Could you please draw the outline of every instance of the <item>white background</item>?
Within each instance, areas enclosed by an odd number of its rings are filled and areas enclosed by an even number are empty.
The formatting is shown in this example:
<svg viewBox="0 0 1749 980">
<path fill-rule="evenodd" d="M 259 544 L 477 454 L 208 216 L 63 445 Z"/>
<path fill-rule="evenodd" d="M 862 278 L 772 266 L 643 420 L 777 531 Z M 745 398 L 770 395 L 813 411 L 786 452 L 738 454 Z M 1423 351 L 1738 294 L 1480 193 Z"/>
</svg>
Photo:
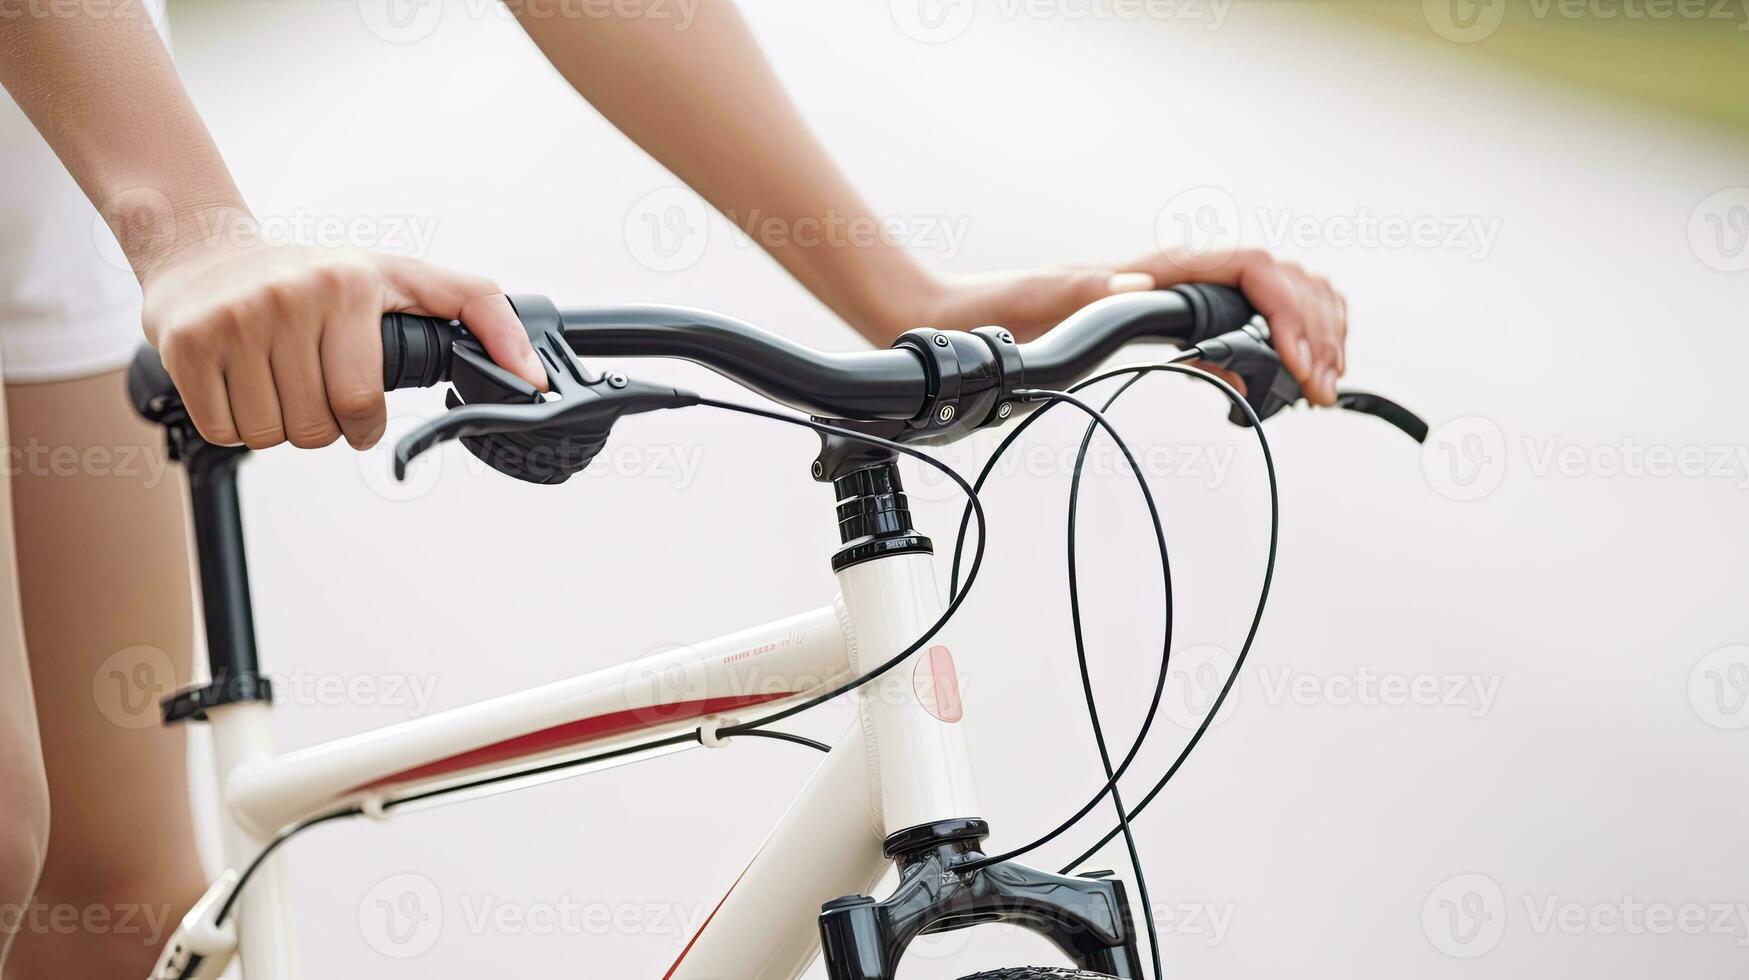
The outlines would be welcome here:
<svg viewBox="0 0 1749 980">
<path fill-rule="evenodd" d="M 1153 246 L 1162 209 L 1188 189 L 1215 187 L 1254 244 L 1285 216 L 1328 229 L 1362 214 L 1497 226 L 1491 249 L 1345 244 L 1326 231 L 1282 248 L 1334 277 L 1352 303 L 1351 381 L 1395 395 L 1445 428 L 1426 452 L 1362 416 L 1298 411 L 1271 425 L 1284 495 L 1277 591 L 1233 709 L 1138 828 L 1174 977 L 1740 977 L 1749 961 L 1749 789 L 1749 648 L 1743 617 L 1747 430 L 1741 400 L 1747 278 L 1707 244 L 1703 199 L 1747 181 L 1743 142 L 1492 67 L 1433 35 L 1408 41 L 1347 22 L 1331 9 L 1260 3 L 1157 20 L 1006 17 L 992 3 L 946 44 L 916 42 L 885 2 L 749 4 L 752 24 L 810 122 L 881 213 L 966 229 L 956 254 L 919 242 L 928 260 L 958 270 L 1123 258 Z M 539 683 L 829 601 L 834 533 L 828 492 L 805 477 L 813 440 L 799 431 L 699 411 L 629 420 L 611 446 L 635 454 L 555 489 L 517 485 L 450 451 L 416 500 L 392 500 L 385 455 L 273 450 L 249 464 L 244 488 L 265 662 L 305 690 L 278 710 L 280 744 L 290 748 Z M 373 4 L 276 2 L 172 10 L 179 62 L 249 201 L 260 215 L 355 222 L 354 244 L 409 248 L 408 221 L 432 231 L 427 256 L 566 303 L 653 301 L 717 308 L 827 350 L 861 343 L 719 218 L 695 227 L 697 262 L 669 273 L 640 262 L 648 195 L 675 182 L 581 104 L 495 5 L 404 6 L 415 18 L 392 30 Z M 701 751 L 378 825 L 329 825 L 287 846 L 309 977 L 659 976 L 817 761 L 791 745 Z M 987 495 L 995 536 L 981 588 L 947 633 L 965 679 L 980 792 L 1001 847 L 1049 829 L 1099 783 L 1067 636 L 1062 543 L 1063 470 L 1023 464 Z M 1137 445 L 1203 454 L 1192 473 L 1156 473 L 1174 554 L 1182 663 L 1158 737 L 1137 770 L 1160 771 L 1243 634 L 1261 571 L 1267 505 L 1254 445 L 1209 393 L 1160 381 L 1118 413 Z M 1091 481 L 1084 549 L 1093 653 L 1113 732 L 1134 730 L 1158 656 L 1158 585 L 1134 488 L 1113 475 Z M 1054 958 L 1034 939 L 986 928 L 925 943 L 905 966 L 908 980 Z M 373 901 L 411 885 L 442 909 L 429 943 L 384 947 Z M 1619 475 L 1610 452 L 1730 452 L 1724 475 Z M 1457 704 L 1387 704 L 1348 695 L 1356 681 L 1381 678 L 1461 688 Z M 593 910 L 556 934 L 477 921 L 483 908 L 537 916 L 569 904 Z M 922 527 L 945 540 L 958 501 L 920 475 L 914 482 Z M 627 370 L 725 395 L 736 389 L 688 367 L 640 362 Z M 1053 868 L 1098 833 L 1091 824 L 1036 857 Z M 1065 417 L 1029 443 L 1059 452 L 1079 434 Z M 435 413 L 436 393 L 393 396 L 393 415 Z M 828 739 L 848 721 L 840 708 L 801 726 Z M 1683 908 L 1717 903 L 1729 916 L 1702 910 L 1699 934 L 1683 934 Z M 638 449 L 697 460 L 688 476 Z M 380 693 L 325 697 L 334 678 Z M 1546 456 L 1571 446 L 1580 461 L 1565 471 Z"/>
</svg>

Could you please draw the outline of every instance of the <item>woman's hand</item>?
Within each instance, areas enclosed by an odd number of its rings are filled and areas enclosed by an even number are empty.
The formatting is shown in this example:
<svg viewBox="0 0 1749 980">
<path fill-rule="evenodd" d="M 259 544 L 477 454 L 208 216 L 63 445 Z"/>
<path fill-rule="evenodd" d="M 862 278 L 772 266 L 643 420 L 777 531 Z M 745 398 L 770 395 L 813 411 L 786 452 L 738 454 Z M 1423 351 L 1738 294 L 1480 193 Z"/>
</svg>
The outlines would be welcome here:
<svg viewBox="0 0 1749 980">
<path fill-rule="evenodd" d="M 1345 372 L 1346 301 L 1325 279 L 1259 250 L 1237 251 L 1218 267 L 1208 268 L 1209 258 L 1188 259 L 1165 252 L 1148 254 L 1139 260 L 1108 268 L 1048 268 L 951 279 L 932 288 L 915 309 L 903 311 L 897 319 L 905 327 L 924 325 L 945 329 L 966 329 L 990 323 L 1006 327 L 1023 341 L 1038 336 L 1089 303 L 1117 293 L 1168 287 L 1186 282 L 1206 282 L 1238 287 L 1270 324 L 1274 347 L 1311 402 L 1322 405 L 1334 404 L 1337 380 Z M 1220 371 L 1232 383 L 1237 377 Z"/>
<path fill-rule="evenodd" d="M 409 312 L 462 320 L 498 363 L 544 390 L 547 381 L 524 330 L 501 291 L 489 281 L 398 256 L 271 244 L 190 246 L 159 261 L 142 276 L 145 333 L 161 355 L 201 435 L 209 442 L 261 449 L 286 441 L 303 448 L 325 447 L 343 434 L 354 449 L 373 446 L 385 429 L 380 318 L 385 311 Z"/>
</svg>

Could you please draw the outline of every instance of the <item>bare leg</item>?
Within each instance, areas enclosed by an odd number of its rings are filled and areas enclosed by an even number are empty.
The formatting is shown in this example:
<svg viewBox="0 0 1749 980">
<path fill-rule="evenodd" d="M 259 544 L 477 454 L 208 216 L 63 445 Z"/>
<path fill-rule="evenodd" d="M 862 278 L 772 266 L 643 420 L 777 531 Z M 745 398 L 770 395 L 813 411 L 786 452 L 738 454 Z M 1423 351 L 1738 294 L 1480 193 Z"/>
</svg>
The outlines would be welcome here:
<svg viewBox="0 0 1749 980">
<path fill-rule="evenodd" d="M 10 454 L 0 472 L 0 968 L 4 968 L 14 935 L 29 928 L 28 906 L 48 849 L 49 802 L 27 660 L 16 573 L 9 473 L 17 469 Z M 0 435 L 4 434 L 5 412 L 0 405 Z"/>
<path fill-rule="evenodd" d="M 157 699 L 187 681 L 192 645 L 192 604 L 181 473 L 164 460 L 161 433 L 135 417 L 125 399 L 121 372 L 66 382 L 7 386 L 13 444 L 23 451 L 13 481 L 23 613 L 55 826 L 37 895 L 36 911 L 50 922 L 61 907 L 78 910 L 80 925 L 21 932 L 8 965 L 20 977 L 144 977 L 177 920 L 203 889 L 187 794 L 184 734 L 159 725 Z"/>
</svg>

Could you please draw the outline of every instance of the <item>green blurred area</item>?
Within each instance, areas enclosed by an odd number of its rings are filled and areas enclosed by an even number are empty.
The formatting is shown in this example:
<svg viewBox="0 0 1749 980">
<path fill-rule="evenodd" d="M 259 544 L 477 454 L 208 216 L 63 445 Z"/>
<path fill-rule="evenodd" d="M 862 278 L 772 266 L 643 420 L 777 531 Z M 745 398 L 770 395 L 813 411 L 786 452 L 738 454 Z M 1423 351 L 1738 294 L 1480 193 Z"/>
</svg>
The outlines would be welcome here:
<svg viewBox="0 0 1749 980">
<path fill-rule="evenodd" d="M 1328 5 L 1331 10 L 1483 58 L 1549 75 L 1652 105 L 1666 107 L 1749 135 L 1749 0 L 1376 0 L 1346 0 Z"/>
</svg>

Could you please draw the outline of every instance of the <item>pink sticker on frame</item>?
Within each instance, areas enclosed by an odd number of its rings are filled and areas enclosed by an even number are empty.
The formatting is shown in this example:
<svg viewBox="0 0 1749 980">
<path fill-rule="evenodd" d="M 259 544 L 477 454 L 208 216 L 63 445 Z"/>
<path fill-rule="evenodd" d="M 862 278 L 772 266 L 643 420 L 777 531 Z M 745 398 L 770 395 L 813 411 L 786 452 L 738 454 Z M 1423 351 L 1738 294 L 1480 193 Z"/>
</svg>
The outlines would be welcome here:
<svg viewBox="0 0 1749 980">
<path fill-rule="evenodd" d="M 920 703 L 929 714 L 945 723 L 957 723 L 963 716 L 963 709 L 952 655 L 944 645 L 935 645 L 926 650 L 919 658 L 913 672 L 913 686 Z"/>
</svg>

